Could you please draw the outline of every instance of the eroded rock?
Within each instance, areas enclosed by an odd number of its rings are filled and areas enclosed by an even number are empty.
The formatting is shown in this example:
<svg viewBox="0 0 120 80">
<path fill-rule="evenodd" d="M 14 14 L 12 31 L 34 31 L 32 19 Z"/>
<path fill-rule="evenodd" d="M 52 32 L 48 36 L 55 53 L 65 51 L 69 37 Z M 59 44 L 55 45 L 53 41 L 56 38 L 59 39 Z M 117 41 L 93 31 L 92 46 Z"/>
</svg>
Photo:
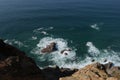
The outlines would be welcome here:
<svg viewBox="0 0 120 80">
<path fill-rule="evenodd" d="M 43 53 L 50 53 L 54 51 L 58 50 L 56 45 L 58 45 L 54 42 L 50 43 L 50 44 L 45 47 L 47 48 L 44 48 L 40 51 Z"/>
<path fill-rule="evenodd" d="M 25 53 L 14 47 L 10 45 L 4 43 L 3 40 L 0 40 L 0 55 L 3 55 L 1 56 L 0 56 L 1 60 L 0 58 L 0 80 L 46 80 L 43 73 L 42 74 L 42 70 L 37 67 L 35 63 L 31 58 L 26 56 Z"/>
<path fill-rule="evenodd" d="M 96 63 L 88 65 L 87 66 L 81 69 L 72 75 L 72 76 L 60 78 L 59 80 L 120 80 L 120 71 L 119 67 L 116 67 L 112 66 L 111 68 L 112 63 L 109 63 L 105 65 L 99 63 Z M 105 71 L 109 69 L 111 72 L 110 71 L 108 75 L 108 73 L 109 72 Z"/>
<path fill-rule="evenodd" d="M 4 44 L 4 46 L 0 47 L 0 55 L 3 55 L 1 56 L 0 57 L 1 58 L 3 59 L 0 59 L 0 80 L 59 80 L 60 77 L 63 77 L 72 75 L 75 71 L 75 70 L 68 69 L 62 68 L 57 67 L 59 66 L 53 67 L 48 67 L 44 69 L 41 69 L 38 67 L 37 66 L 33 59 L 30 59 L 32 58 L 26 56 L 25 53 L 14 47 L 10 45 L 6 44 L 4 42 L 1 44 Z M 55 43 L 51 43 L 52 46 L 55 46 Z"/>
</svg>

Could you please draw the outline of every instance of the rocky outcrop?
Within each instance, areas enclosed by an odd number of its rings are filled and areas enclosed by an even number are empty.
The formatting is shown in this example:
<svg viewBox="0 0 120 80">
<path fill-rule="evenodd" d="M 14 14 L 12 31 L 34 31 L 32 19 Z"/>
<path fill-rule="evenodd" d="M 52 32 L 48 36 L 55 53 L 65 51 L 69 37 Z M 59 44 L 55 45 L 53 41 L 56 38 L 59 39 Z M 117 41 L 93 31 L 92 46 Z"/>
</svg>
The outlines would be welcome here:
<svg viewBox="0 0 120 80">
<path fill-rule="evenodd" d="M 26 56 L 25 53 L 14 47 L 3 42 L 3 40 L 0 40 L 0 80 L 120 80 L 120 67 L 114 66 L 113 63 L 109 62 L 109 63 L 102 65 L 104 64 L 96 63 L 88 65 L 83 68 L 79 70 L 76 69 L 60 68 L 56 66 L 54 67 L 49 67 L 42 69 L 36 66 L 36 64 L 32 58 Z M 55 47 L 55 44 L 54 45 Z"/>
<path fill-rule="evenodd" d="M 37 67 L 35 63 L 31 58 L 26 56 L 25 53 L 10 45 L 4 43 L 3 40 L 0 40 L 0 80 L 22 80 L 20 79 L 27 80 L 45 80 L 44 74 L 42 74 L 42 70 L 41 70 Z"/>
<path fill-rule="evenodd" d="M 55 42 L 54 42 L 50 43 L 50 44 L 45 47 L 47 48 L 44 48 L 40 51 L 43 53 L 50 53 L 54 51 L 58 50 Z"/>
<path fill-rule="evenodd" d="M 95 64 L 88 65 L 85 67 L 76 72 L 77 73 L 72 74 L 72 76 L 60 78 L 59 80 L 120 80 L 120 68 L 118 67 L 113 66 L 113 63 L 109 63 L 104 65 L 99 63 L 93 63 Z"/>
<path fill-rule="evenodd" d="M 25 53 L 14 47 L 10 45 L 4 43 L 3 40 L 0 40 L 0 80 L 59 80 L 60 77 L 70 76 L 72 74 L 77 70 L 65 69 L 61 69 L 58 67 L 57 66 L 52 68 L 48 67 L 44 69 L 39 69 L 39 67 L 37 67 L 35 62 L 34 61 L 34 60 L 29 57 L 26 56 Z M 55 43 L 50 44 L 53 46 L 54 45 L 55 47 Z"/>
<path fill-rule="evenodd" d="M 71 69 L 67 68 L 60 68 L 57 66 L 55 67 L 48 67 L 44 69 L 43 68 L 43 72 L 45 75 L 47 80 L 59 80 L 60 77 L 70 76 L 71 75 L 75 72 L 79 70 L 75 69 Z"/>
</svg>

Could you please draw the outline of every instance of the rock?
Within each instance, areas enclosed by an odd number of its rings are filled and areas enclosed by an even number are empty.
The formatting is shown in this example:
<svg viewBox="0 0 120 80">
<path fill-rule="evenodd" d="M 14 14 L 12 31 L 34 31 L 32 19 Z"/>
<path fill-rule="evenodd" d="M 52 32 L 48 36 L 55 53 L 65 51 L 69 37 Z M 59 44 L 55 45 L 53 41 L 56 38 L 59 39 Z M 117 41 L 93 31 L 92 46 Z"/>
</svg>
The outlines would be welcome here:
<svg viewBox="0 0 120 80">
<path fill-rule="evenodd" d="M 0 58 L 0 80 L 22 80 L 20 79 L 27 80 L 45 80 L 47 79 L 43 76 L 45 75 L 43 74 L 41 69 L 38 68 L 40 67 L 37 67 L 35 63 L 31 58 L 26 56 L 25 53 L 14 47 L 10 45 L 4 43 L 3 40 L 0 40 L 0 55 L 3 55 L 1 56 L 0 56 L 1 60 Z"/>
<path fill-rule="evenodd" d="M 58 50 L 55 42 L 53 42 L 48 45 L 47 46 L 47 47 L 42 49 L 41 52 L 44 53 L 50 53 L 54 51 Z"/>
<path fill-rule="evenodd" d="M 44 69 L 40 69 L 36 64 L 32 58 L 26 56 L 25 53 L 14 47 L 10 45 L 4 43 L 3 40 L 0 40 L 0 55 L 3 55 L 1 56 L 0 57 L 0 80 L 120 80 L 120 67 L 118 66 L 114 66 L 112 62 L 110 62 L 106 64 L 95 63 L 85 66 L 85 67 L 78 70 L 77 69 L 61 68 L 57 67 L 59 66 L 53 67 L 48 67 Z M 55 43 L 51 43 L 52 47 L 53 46 L 57 45 Z M 54 48 L 53 51 L 55 50 Z M 49 49 L 48 52 L 50 51 Z"/>
<path fill-rule="evenodd" d="M 4 43 L 3 42 L 4 46 L 0 47 L 0 55 L 1 55 L 3 56 L 0 58 L 5 59 L 8 57 L 13 56 L 22 56 L 20 57 L 25 56 L 25 53 L 22 51 L 21 51 L 18 49 L 10 45 Z"/>
<path fill-rule="evenodd" d="M 104 59 L 104 62 L 107 62 L 107 59 Z"/>
<path fill-rule="evenodd" d="M 91 62 L 95 62 L 95 59 L 92 59 Z"/>
<path fill-rule="evenodd" d="M 5 45 L 4 41 L 1 39 L 0 40 L 0 47 L 4 47 Z"/>
<path fill-rule="evenodd" d="M 48 67 L 44 69 L 43 68 L 43 73 L 48 75 L 45 75 L 47 79 L 48 80 L 59 80 L 60 77 L 70 76 L 71 75 L 75 72 L 77 71 L 77 69 L 73 69 L 65 68 L 60 68 L 58 66 L 54 67 Z"/>
<path fill-rule="evenodd" d="M 69 49 L 65 49 L 61 51 L 61 54 L 68 55 L 71 50 L 72 52 L 72 50 L 68 48 Z"/>
<path fill-rule="evenodd" d="M 118 79 L 114 77 L 109 77 L 111 78 L 107 78 L 107 80 L 118 80 Z"/>
<path fill-rule="evenodd" d="M 107 72 L 110 76 L 118 78 L 120 80 L 120 67 L 114 66 L 108 70 L 107 71 Z"/>
<path fill-rule="evenodd" d="M 81 69 L 76 72 L 70 76 L 61 78 L 58 80 L 120 80 L 119 69 L 118 67 L 114 68 L 116 67 L 109 68 L 111 63 L 106 64 L 109 66 L 105 67 L 107 66 L 99 63 L 95 63 L 93 64 L 88 65 Z M 111 75 L 107 73 L 106 74 L 106 69 L 114 70 L 112 72 L 114 71 L 116 73 L 112 73 L 115 75 Z"/>
<path fill-rule="evenodd" d="M 74 70 L 62 68 L 57 67 L 59 66 L 52 67 L 48 67 L 44 69 L 41 69 L 38 67 L 37 66 L 33 59 L 30 59 L 32 58 L 26 56 L 25 53 L 14 47 L 10 45 L 4 43 L 4 42 L 1 44 L 4 44 L 4 46 L 0 47 L 0 55 L 4 55 L 1 57 L 3 57 L 0 61 L 0 80 L 59 80 L 60 77 L 70 76 L 71 75 L 75 72 L 77 71 Z M 55 43 L 52 43 L 50 44 L 55 46 Z"/>
</svg>

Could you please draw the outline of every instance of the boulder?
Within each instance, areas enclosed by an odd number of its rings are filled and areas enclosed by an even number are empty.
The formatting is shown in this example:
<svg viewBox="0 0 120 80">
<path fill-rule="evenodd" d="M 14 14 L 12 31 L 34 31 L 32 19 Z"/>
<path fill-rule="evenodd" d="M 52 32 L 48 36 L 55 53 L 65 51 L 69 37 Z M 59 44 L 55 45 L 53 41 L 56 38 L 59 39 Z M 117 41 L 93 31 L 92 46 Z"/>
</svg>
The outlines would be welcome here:
<svg viewBox="0 0 120 80">
<path fill-rule="evenodd" d="M 50 53 L 54 51 L 58 50 L 56 45 L 58 45 L 54 42 L 50 43 L 50 44 L 45 47 L 47 48 L 44 48 L 40 51 L 43 53 Z"/>
</svg>

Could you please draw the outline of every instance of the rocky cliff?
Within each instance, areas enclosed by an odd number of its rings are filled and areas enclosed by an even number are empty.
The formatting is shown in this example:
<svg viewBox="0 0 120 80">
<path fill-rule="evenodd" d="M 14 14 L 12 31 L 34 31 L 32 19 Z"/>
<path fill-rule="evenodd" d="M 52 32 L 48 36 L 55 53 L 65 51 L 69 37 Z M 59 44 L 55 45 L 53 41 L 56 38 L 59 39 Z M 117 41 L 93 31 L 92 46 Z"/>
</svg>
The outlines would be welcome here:
<svg viewBox="0 0 120 80">
<path fill-rule="evenodd" d="M 0 80 L 59 80 L 60 77 L 70 76 L 72 74 L 77 70 L 72 70 L 63 68 L 61 69 L 58 67 L 57 66 L 53 68 L 48 67 L 44 69 L 41 70 L 37 65 L 36 67 L 36 64 L 33 59 L 30 59 L 32 58 L 26 56 L 25 53 L 14 47 L 3 42 L 4 41 L 0 39 Z"/>
<path fill-rule="evenodd" d="M 109 63 L 102 65 L 104 64 L 97 63 L 91 64 L 86 66 L 75 73 L 70 76 L 61 78 L 58 80 L 120 80 L 120 67 L 116 67 L 112 65 L 114 64 L 110 62 Z"/>
<path fill-rule="evenodd" d="M 85 67 L 79 70 L 75 69 L 71 70 L 71 69 L 64 68 L 60 68 L 56 66 L 57 67 L 48 67 L 44 69 L 40 69 L 36 64 L 32 58 L 26 56 L 25 53 L 14 47 L 3 42 L 4 41 L 0 39 L 0 80 L 120 80 L 120 67 L 114 66 L 113 67 L 113 63 L 104 64 L 104 65 L 99 63 L 95 63 L 88 65 Z"/>
</svg>

